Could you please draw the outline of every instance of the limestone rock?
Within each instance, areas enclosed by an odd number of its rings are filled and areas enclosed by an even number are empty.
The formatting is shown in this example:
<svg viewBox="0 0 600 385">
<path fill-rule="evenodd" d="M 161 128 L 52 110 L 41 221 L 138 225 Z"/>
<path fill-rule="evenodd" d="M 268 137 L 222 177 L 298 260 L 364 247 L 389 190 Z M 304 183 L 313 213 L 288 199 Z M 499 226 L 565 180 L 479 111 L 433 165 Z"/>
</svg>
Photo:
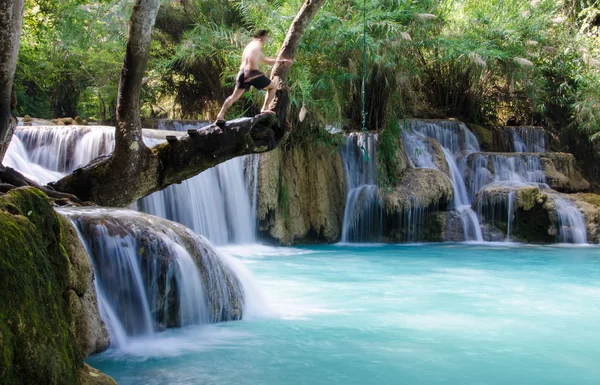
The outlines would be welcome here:
<svg viewBox="0 0 600 385">
<path fill-rule="evenodd" d="M 494 136 L 495 130 L 489 129 L 485 127 L 474 124 L 469 124 L 467 125 L 470 130 L 476 137 L 479 143 L 480 147 L 482 151 L 494 151 Z"/>
<path fill-rule="evenodd" d="M 68 245 L 62 231 L 61 221 L 49 202 L 47 196 L 37 189 L 28 187 L 15 189 L 0 196 L 0 255 L 2 259 L 0 266 L 0 342 L 0 383 L 13 385 L 38 384 L 79 385 L 79 373 L 83 366 L 83 355 L 71 326 L 74 318 L 69 300 L 73 286 L 78 286 L 79 278 L 71 278 L 72 270 L 70 258 L 66 251 Z"/>
<path fill-rule="evenodd" d="M 104 322 L 100 317 L 94 283 L 94 274 L 90 259 L 73 225 L 63 216 L 59 215 L 61 223 L 63 243 L 70 261 L 69 278 L 69 288 L 67 292 L 68 303 L 72 313 L 71 329 L 77 340 L 80 350 L 84 357 L 106 350 L 110 344 L 109 334 Z"/>
<path fill-rule="evenodd" d="M 561 192 L 581 192 L 590 190 L 590 184 L 581 174 L 577 169 L 575 158 L 572 154 L 562 153 L 545 153 L 540 155 L 540 159 L 542 164 L 542 168 L 547 178 L 547 182 L 551 188 Z"/>
<path fill-rule="evenodd" d="M 437 140 L 430 138 L 425 138 L 424 142 L 428 147 L 428 151 L 433 155 L 433 159 L 435 164 L 437 168 L 450 178 L 451 174 L 444 154 L 441 146 Z"/>
<path fill-rule="evenodd" d="M 259 183 L 257 216 L 259 220 L 259 231 L 265 236 L 281 244 L 325 242 L 334 242 L 340 240 L 346 195 L 346 184 L 345 173 L 340 153 L 333 147 L 322 144 L 301 144 L 272 151 L 261 155 L 259 165 Z"/>
<path fill-rule="evenodd" d="M 404 211 L 408 211 L 416 207 L 423 208 L 434 207 L 440 209 L 447 207 L 448 203 L 452 201 L 453 197 L 453 189 L 451 181 L 445 174 L 438 170 L 434 169 L 413 168 L 404 170 L 397 186 L 393 191 L 384 194 L 382 198 L 385 211 L 389 214 L 399 213 Z"/>
<path fill-rule="evenodd" d="M 84 363 L 84 367 L 80 371 L 79 375 L 80 385 L 117 385 L 117 383 L 109 376 L 97 370 Z"/>
</svg>

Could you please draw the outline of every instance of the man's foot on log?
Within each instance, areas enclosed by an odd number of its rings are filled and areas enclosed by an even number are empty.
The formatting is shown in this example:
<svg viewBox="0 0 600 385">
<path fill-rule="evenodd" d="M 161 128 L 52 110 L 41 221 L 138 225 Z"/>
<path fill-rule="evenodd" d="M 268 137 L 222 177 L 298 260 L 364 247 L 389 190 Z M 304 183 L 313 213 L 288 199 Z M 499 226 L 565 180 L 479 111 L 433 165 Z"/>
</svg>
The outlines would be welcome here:
<svg viewBox="0 0 600 385">
<path fill-rule="evenodd" d="M 261 114 L 267 114 L 276 115 L 276 112 L 272 110 L 263 110 L 262 109 Z"/>
<path fill-rule="evenodd" d="M 217 126 L 222 128 L 226 124 L 226 120 L 222 119 L 218 119 L 216 120 L 215 120 L 214 124 L 217 125 Z"/>
</svg>

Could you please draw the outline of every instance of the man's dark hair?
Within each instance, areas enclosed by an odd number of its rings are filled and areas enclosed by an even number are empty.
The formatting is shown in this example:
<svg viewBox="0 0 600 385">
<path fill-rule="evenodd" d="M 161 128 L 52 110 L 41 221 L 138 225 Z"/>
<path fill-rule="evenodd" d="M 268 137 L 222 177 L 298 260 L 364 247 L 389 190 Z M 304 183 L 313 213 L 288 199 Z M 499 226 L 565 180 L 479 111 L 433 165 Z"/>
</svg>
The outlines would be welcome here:
<svg viewBox="0 0 600 385">
<path fill-rule="evenodd" d="M 261 38 L 267 36 L 269 33 L 269 31 L 265 29 L 260 29 L 256 31 L 255 31 L 253 35 L 253 38 Z"/>
</svg>

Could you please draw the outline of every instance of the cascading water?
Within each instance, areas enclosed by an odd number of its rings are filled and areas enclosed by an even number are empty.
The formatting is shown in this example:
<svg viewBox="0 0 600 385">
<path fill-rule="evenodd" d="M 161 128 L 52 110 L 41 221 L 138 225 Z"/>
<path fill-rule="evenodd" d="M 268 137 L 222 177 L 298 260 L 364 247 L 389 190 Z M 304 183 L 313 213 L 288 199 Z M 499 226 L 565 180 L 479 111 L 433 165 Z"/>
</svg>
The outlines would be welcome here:
<svg viewBox="0 0 600 385">
<path fill-rule="evenodd" d="M 556 237 L 559 242 L 564 243 L 569 243 L 582 244 L 587 242 L 587 236 L 586 227 L 583 215 L 571 201 L 567 199 L 555 197 L 553 200 L 556 208 L 558 219 L 558 233 Z"/>
<path fill-rule="evenodd" d="M 201 324 L 241 319 L 244 302 L 243 284 L 237 276 L 235 268 L 218 256 L 207 242 L 187 228 L 177 223 L 128 210 L 72 208 L 59 210 L 75 224 L 92 260 L 96 278 L 96 287 L 102 316 L 109 326 L 114 344 L 120 347 L 126 346 L 132 338 L 151 335 L 165 328 L 196 324 Z"/>
<path fill-rule="evenodd" d="M 178 185 L 174 185 L 140 200 L 134 206 L 139 210 L 184 224 L 198 233 L 206 236 L 216 244 L 242 243 L 256 243 L 256 237 L 256 195 L 257 187 L 254 179 L 247 177 L 248 173 L 256 176 L 259 157 L 257 156 L 233 159 L 208 170 Z M 41 126 L 43 127 L 19 127 L 7 154 L 7 164 L 25 173 L 41 183 L 47 183 L 58 179 L 77 168 L 83 166 L 98 156 L 112 152 L 114 145 L 114 127 L 85 126 L 69 127 Z M 165 141 L 164 131 L 144 130 L 144 142 L 151 147 Z M 175 125 L 180 130 L 196 129 L 206 125 L 202 122 L 195 125 L 189 123 L 185 125 Z M 248 185 L 246 181 L 252 181 L 253 185 Z"/>
<path fill-rule="evenodd" d="M 382 225 L 382 208 L 376 183 L 377 173 L 376 153 L 377 145 L 377 134 L 367 133 L 349 134 L 341 151 L 348 183 L 348 192 L 344 214 L 342 234 L 342 242 L 363 242 L 373 240 L 377 240 L 381 233 Z"/>
<path fill-rule="evenodd" d="M 473 200 L 478 192 L 487 185 L 493 182 L 509 182 L 513 186 L 533 184 L 543 187 L 547 187 L 546 182 L 546 177 L 542 169 L 540 158 L 536 155 L 513 155 L 489 153 L 476 153 L 468 155 L 465 159 L 468 170 L 464 172 L 470 182 L 470 196 Z"/>
<path fill-rule="evenodd" d="M 513 152 L 528 153 L 546 152 L 546 133 L 542 128 L 536 127 L 520 126 L 522 127 L 517 127 L 511 128 L 510 132 L 512 137 Z"/>
<path fill-rule="evenodd" d="M 451 121 L 426 121 L 410 120 L 408 129 L 403 134 L 403 144 L 408 143 L 408 151 L 415 152 L 420 148 L 424 149 L 428 147 L 423 145 L 423 137 L 433 138 L 440 143 L 449 169 L 454 192 L 453 208 L 459 212 L 462 224 L 465 241 L 474 240 L 480 242 L 484 240 L 477 215 L 471 208 L 471 203 L 462 174 L 456 162 L 456 156 L 465 156 L 469 153 L 479 151 L 479 145 L 475 137 L 463 123 Z M 423 156 L 426 150 L 420 150 L 419 157 L 409 153 L 409 158 L 415 167 L 436 168 L 431 154 Z"/>
<path fill-rule="evenodd" d="M 256 186 L 259 155 L 234 158 L 185 181 L 179 185 L 173 185 L 140 200 L 137 206 L 139 210 L 184 224 L 199 234 L 204 235 L 214 243 L 220 245 L 233 243 L 238 244 L 245 244 L 256 243 L 257 224 L 256 217 Z M 164 122 L 158 127 L 175 128 L 179 131 L 202 128 L 208 124 L 203 122 L 195 123 L 182 123 L 175 121 L 176 124 L 168 124 Z"/>
<path fill-rule="evenodd" d="M 25 176 L 38 183 L 45 184 L 60 179 L 64 174 L 60 172 L 49 170 L 35 163 L 31 160 L 28 152 L 21 140 L 17 135 L 13 135 L 12 139 L 4 158 L 3 163 L 7 166 L 15 169 L 21 172 Z"/>
</svg>

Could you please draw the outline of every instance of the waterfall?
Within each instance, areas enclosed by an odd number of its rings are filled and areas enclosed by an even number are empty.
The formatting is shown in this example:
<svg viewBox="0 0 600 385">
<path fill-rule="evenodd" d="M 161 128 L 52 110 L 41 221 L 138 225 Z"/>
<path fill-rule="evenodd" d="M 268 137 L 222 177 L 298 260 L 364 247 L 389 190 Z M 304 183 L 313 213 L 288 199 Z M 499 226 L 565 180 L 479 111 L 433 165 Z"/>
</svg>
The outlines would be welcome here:
<svg viewBox="0 0 600 385">
<path fill-rule="evenodd" d="M 173 185 L 140 200 L 137 206 L 139 210 L 145 212 L 181 223 L 219 245 L 256 243 L 257 230 L 256 207 L 258 186 L 257 181 L 259 155 L 251 155 L 231 159 L 177 185 Z M 205 127 L 208 123 L 200 122 L 160 121 L 159 128 L 175 128 L 178 132 Z"/>
<path fill-rule="evenodd" d="M 463 176 L 456 162 L 458 155 L 465 156 L 469 153 L 479 151 L 479 145 L 473 133 L 462 123 L 451 121 L 423 121 L 411 120 L 409 126 L 410 130 L 403 133 L 403 144 L 408 143 L 407 155 L 415 167 L 436 168 L 432 154 L 424 155 L 427 151 L 423 141 L 423 137 L 433 138 L 440 143 L 449 169 L 454 192 L 454 198 L 452 206 L 460 215 L 464 233 L 465 241 L 475 240 L 482 243 L 483 238 L 478 217 L 471 207 L 471 202 Z"/>
<path fill-rule="evenodd" d="M 154 334 L 166 328 L 241 319 L 244 302 L 244 286 L 230 263 L 222 260 L 205 240 L 180 224 L 134 211 L 96 208 L 60 209 L 76 226 L 91 258 L 95 273 L 100 312 L 111 332 L 113 344 L 122 347 L 127 345 L 132 338 Z"/>
<path fill-rule="evenodd" d="M 177 185 L 173 185 L 140 200 L 132 206 L 144 212 L 184 224 L 196 232 L 207 237 L 216 244 L 240 243 L 256 243 L 256 216 L 258 155 L 231 159 Z M 16 131 L 7 155 L 7 164 L 42 184 L 56 180 L 78 168 L 87 164 L 98 156 L 111 153 L 114 147 L 114 127 L 88 126 L 64 127 L 58 126 L 42 126 L 38 127 L 19 127 Z M 150 147 L 164 142 L 165 131 L 143 130 L 144 143 Z M 206 123 L 182 124 L 178 122 L 174 126 L 181 130 L 202 128 Z"/>
<path fill-rule="evenodd" d="M 558 221 L 558 229 L 557 240 L 562 243 L 571 243 L 580 244 L 587 243 L 587 233 L 584 218 L 578 208 L 568 199 L 554 197 L 554 203 L 557 211 Z"/>
<path fill-rule="evenodd" d="M 382 207 L 377 186 L 377 165 L 376 161 L 377 153 L 377 134 L 367 133 L 351 134 L 347 136 L 345 145 L 341 149 L 342 157 L 347 177 L 348 191 L 344 214 L 342 234 L 342 242 L 364 242 L 380 238 L 382 229 Z"/>
<path fill-rule="evenodd" d="M 13 135 L 11 142 L 8 148 L 3 161 L 4 165 L 15 169 L 21 172 L 25 176 L 38 183 L 45 184 L 60 179 L 64 174 L 57 171 L 52 171 L 37 164 L 32 161 L 28 152 L 21 140 L 17 135 Z"/>
<path fill-rule="evenodd" d="M 531 153 L 542 152 L 546 152 L 546 133 L 542 128 L 536 127 L 523 126 L 521 127 L 515 127 L 510 129 L 510 133 L 512 137 L 513 151 L 522 153 L 526 152 Z"/>
<path fill-rule="evenodd" d="M 516 196 L 515 198 L 515 193 L 512 189 L 508 195 L 508 206 L 507 231 L 506 238 L 507 242 L 510 242 L 511 226 L 514 219 L 514 208 Z"/>
<path fill-rule="evenodd" d="M 425 135 L 408 130 L 403 130 L 401 133 L 401 139 L 411 166 L 417 168 L 429 168 L 436 169 L 437 167 L 435 163 L 434 158 L 425 142 Z"/>
<path fill-rule="evenodd" d="M 426 137 L 432 138 L 439 142 L 441 146 L 449 150 L 453 154 L 457 154 L 464 151 L 471 153 L 480 151 L 479 144 L 474 134 L 470 131 L 466 125 L 461 122 L 445 120 L 436 121 L 414 120 L 408 120 L 409 127 L 412 131 L 420 133 Z"/>
<path fill-rule="evenodd" d="M 534 184 L 546 187 L 546 177 L 543 171 L 539 156 L 530 154 L 515 155 L 509 154 L 483 153 L 475 153 L 467 156 L 465 161 L 467 165 L 468 171 L 466 171 L 467 177 L 470 181 L 470 193 L 471 199 L 474 199 L 478 192 L 487 185 L 493 182 L 511 182 L 511 184 L 516 186 L 521 185 Z"/>
</svg>

